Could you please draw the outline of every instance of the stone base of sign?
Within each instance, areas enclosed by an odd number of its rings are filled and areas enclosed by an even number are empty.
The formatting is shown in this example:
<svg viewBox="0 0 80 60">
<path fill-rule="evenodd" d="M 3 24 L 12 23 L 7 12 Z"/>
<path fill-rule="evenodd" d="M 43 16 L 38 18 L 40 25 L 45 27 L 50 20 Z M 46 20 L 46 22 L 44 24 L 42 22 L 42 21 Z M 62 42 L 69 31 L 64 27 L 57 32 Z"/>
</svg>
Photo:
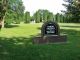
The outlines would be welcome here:
<svg viewBox="0 0 80 60">
<path fill-rule="evenodd" d="M 43 37 L 41 37 L 39 36 L 34 38 L 33 43 L 36 44 L 43 44 L 56 43 L 63 42 L 67 42 L 67 36 L 65 35 L 47 35 Z"/>
</svg>

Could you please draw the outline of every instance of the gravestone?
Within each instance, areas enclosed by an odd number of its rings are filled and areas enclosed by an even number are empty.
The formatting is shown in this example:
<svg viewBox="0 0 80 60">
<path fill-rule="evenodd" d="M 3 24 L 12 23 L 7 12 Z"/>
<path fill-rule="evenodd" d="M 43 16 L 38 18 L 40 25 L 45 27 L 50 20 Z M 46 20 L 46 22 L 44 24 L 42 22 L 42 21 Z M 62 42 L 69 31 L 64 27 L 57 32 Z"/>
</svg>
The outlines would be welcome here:
<svg viewBox="0 0 80 60">
<path fill-rule="evenodd" d="M 52 21 L 48 21 L 44 23 L 41 28 L 41 36 L 38 36 L 34 38 L 33 43 L 41 44 L 44 43 L 49 43 L 62 42 L 66 42 L 67 38 L 66 35 L 60 35 L 60 29 L 58 24 Z"/>
<path fill-rule="evenodd" d="M 41 36 L 50 35 L 59 35 L 60 34 L 59 29 L 60 31 L 59 26 L 57 23 L 51 21 L 47 21 L 49 22 L 45 22 L 42 26 L 41 31 Z"/>
</svg>

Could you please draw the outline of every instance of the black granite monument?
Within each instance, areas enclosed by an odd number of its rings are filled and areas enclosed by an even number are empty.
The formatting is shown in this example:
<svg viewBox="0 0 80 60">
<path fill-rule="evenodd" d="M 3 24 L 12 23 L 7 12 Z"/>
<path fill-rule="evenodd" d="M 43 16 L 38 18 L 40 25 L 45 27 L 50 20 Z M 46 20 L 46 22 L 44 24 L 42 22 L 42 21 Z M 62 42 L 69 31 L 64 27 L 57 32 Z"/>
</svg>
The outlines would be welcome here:
<svg viewBox="0 0 80 60">
<path fill-rule="evenodd" d="M 62 42 L 66 42 L 67 38 L 66 35 L 60 35 L 60 29 L 58 24 L 52 21 L 48 21 L 44 23 L 41 28 L 41 36 L 38 36 L 34 38 L 33 43 L 41 44 L 44 43 L 49 43 Z"/>
</svg>

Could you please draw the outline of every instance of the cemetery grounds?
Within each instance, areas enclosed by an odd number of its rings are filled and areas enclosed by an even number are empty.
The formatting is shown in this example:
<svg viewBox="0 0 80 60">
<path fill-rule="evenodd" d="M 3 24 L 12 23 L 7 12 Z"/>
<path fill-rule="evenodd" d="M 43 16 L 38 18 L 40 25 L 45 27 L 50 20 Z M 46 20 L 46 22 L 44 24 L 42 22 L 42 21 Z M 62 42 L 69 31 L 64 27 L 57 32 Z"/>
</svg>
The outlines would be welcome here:
<svg viewBox="0 0 80 60">
<path fill-rule="evenodd" d="M 60 33 L 63 34 L 67 34 L 67 41 L 66 43 L 62 43 L 46 44 L 33 44 L 32 41 L 35 36 L 39 34 L 40 34 L 40 29 L 42 25 L 42 23 L 37 23 L 35 24 L 19 24 L 13 25 L 15 24 L 5 27 L 7 28 L 3 28 L 0 32 L 0 60 L 80 60 L 80 24 L 78 23 L 59 23 L 60 27 Z"/>
</svg>

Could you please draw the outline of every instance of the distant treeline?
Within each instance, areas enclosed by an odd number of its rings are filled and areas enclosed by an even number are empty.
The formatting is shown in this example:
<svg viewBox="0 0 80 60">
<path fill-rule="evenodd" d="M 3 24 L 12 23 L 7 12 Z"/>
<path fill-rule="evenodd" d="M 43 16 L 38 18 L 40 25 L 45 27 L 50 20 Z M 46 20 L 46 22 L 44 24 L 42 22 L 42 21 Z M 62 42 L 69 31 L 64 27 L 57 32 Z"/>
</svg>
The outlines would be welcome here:
<svg viewBox="0 0 80 60">
<path fill-rule="evenodd" d="M 51 20 L 51 21 L 63 23 L 63 22 L 67 22 L 66 19 L 67 17 L 64 16 L 64 14 L 59 14 L 61 13 L 54 14 L 48 10 L 42 10 L 40 9 L 34 13 L 33 16 L 30 16 L 30 12 L 25 12 L 24 17 L 24 19 L 23 19 L 25 23 L 30 23 L 31 21 L 35 21 L 37 23 L 43 22 Z"/>
<path fill-rule="evenodd" d="M 63 11 L 62 10 L 63 14 L 58 13 L 56 14 L 53 13 L 48 10 L 42 10 L 40 9 L 33 14 L 33 16 L 30 15 L 30 12 L 27 11 L 24 13 L 25 8 L 23 4 L 22 0 L 0 0 L 0 21 L 3 21 L 4 19 L 5 24 L 9 24 L 14 23 L 19 24 L 20 22 L 29 23 L 32 21 L 35 21 L 35 23 L 46 22 L 44 21 L 52 20 L 56 22 L 65 23 L 75 22 L 73 23 L 78 22 L 79 24 L 80 20 L 80 4 L 78 0 L 69 0 L 71 1 L 66 0 L 65 2 L 69 3 L 67 4 L 63 4 L 63 6 L 65 6 L 66 10 L 67 8 L 67 11 Z"/>
</svg>

